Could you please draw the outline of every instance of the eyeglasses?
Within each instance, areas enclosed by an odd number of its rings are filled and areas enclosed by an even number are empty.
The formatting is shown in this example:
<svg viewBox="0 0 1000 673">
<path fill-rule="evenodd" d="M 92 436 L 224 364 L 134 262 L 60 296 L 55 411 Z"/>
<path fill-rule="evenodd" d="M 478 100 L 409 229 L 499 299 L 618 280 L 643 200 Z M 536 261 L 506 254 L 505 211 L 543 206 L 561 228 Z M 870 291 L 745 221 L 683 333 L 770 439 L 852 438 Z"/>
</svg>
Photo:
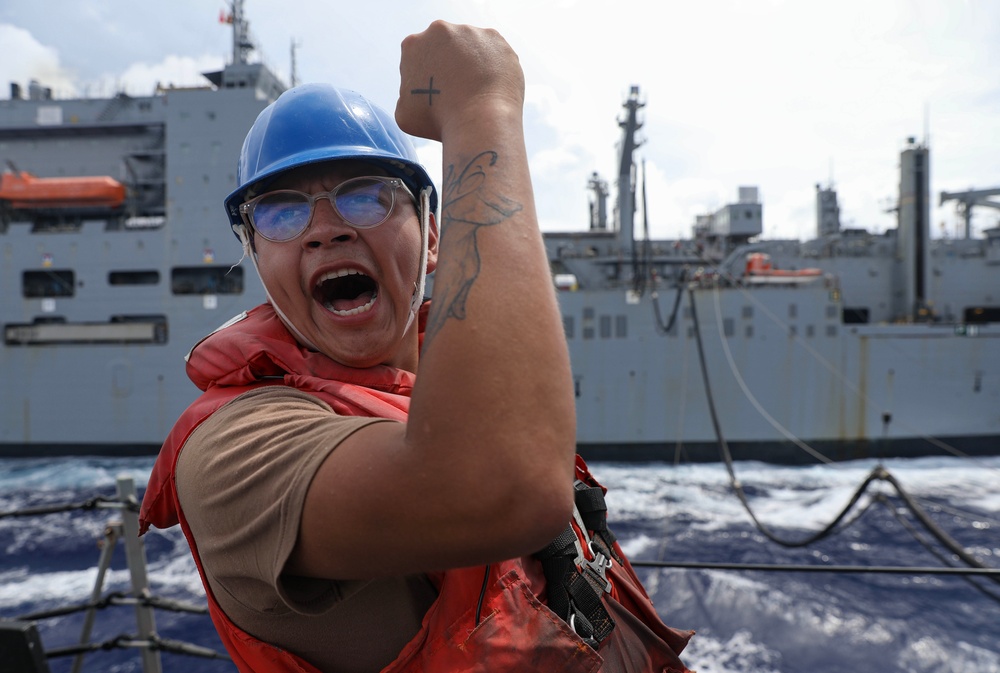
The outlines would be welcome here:
<svg viewBox="0 0 1000 673">
<path fill-rule="evenodd" d="M 291 241 L 301 235 L 308 227 L 311 221 L 316 201 L 322 198 L 328 199 L 339 217 L 355 228 L 364 229 L 374 228 L 387 220 L 392 213 L 397 189 L 402 189 L 415 204 L 416 199 L 403 181 L 397 178 L 378 176 L 365 176 L 346 180 L 331 191 L 311 194 L 295 190 L 278 190 L 262 194 L 239 205 L 239 211 L 245 223 L 266 239 L 273 242 Z"/>
</svg>

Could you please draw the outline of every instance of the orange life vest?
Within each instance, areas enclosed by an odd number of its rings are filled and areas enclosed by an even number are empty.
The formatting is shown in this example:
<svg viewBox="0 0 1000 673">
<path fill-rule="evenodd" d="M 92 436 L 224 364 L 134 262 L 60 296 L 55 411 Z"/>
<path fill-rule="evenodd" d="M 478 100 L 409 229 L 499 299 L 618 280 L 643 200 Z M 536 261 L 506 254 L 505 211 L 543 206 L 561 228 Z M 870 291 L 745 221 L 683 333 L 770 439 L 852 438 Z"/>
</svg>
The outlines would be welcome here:
<svg viewBox="0 0 1000 673">
<path fill-rule="evenodd" d="M 683 673 L 688 671 L 678 656 L 694 632 L 669 628 L 660 619 L 625 556 L 604 523 L 603 488 L 593 479 L 582 459 L 577 457 L 577 512 L 566 533 L 538 554 L 478 567 L 455 569 L 429 575 L 440 593 L 423 618 L 421 629 L 382 673 L 443 672 L 558 671 L 562 673 L 636 671 Z M 196 427 L 227 402 L 252 389 L 266 385 L 287 385 L 319 397 L 340 414 L 405 420 L 414 375 L 387 366 L 361 370 L 344 367 L 319 354 L 301 348 L 266 303 L 209 336 L 194 348 L 188 360 L 188 375 L 205 392 L 182 414 L 164 443 L 151 474 L 140 511 L 140 532 L 181 524 L 206 590 L 209 612 L 222 641 L 240 671 L 319 673 L 318 669 L 296 655 L 251 636 L 233 623 L 219 606 L 209 586 L 195 540 L 186 521 L 177 496 L 174 467 L 187 438 Z M 426 304 L 421 314 L 421 329 L 426 317 Z M 559 604 L 559 616 L 549 608 Z"/>
</svg>

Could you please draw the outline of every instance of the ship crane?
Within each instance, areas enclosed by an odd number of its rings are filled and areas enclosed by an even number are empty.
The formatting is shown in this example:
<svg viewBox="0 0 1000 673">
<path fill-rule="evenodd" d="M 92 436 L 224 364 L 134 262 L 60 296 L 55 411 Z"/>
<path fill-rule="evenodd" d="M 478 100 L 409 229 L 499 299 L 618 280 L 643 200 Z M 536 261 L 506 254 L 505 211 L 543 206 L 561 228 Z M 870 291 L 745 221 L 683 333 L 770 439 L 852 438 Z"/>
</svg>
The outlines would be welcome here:
<svg viewBox="0 0 1000 673">
<path fill-rule="evenodd" d="M 964 218 L 964 238 L 971 238 L 971 224 L 972 210 L 974 206 L 983 206 L 1000 209 L 1000 201 L 992 200 L 988 197 L 1000 195 L 1000 188 L 989 188 L 991 189 L 970 190 L 959 192 L 941 192 L 939 205 L 943 205 L 947 201 L 954 200 L 958 201 L 957 208 Z"/>
</svg>

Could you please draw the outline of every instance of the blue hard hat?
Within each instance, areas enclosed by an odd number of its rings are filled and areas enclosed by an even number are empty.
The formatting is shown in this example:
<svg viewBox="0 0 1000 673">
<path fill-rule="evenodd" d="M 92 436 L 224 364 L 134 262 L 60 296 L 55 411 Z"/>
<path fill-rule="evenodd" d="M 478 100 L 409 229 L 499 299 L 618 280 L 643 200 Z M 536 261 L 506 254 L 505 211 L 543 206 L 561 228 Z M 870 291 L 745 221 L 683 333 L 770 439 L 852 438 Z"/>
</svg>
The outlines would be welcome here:
<svg viewBox="0 0 1000 673">
<path fill-rule="evenodd" d="M 431 187 L 430 202 L 431 213 L 437 209 L 437 194 L 432 180 L 418 161 L 410 138 L 400 130 L 392 116 L 357 92 L 337 88 L 328 84 L 306 84 L 288 90 L 261 112 L 245 138 L 237 169 L 237 188 L 224 200 L 227 214 L 233 226 L 243 223 L 238 210 L 250 189 L 258 190 L 286 172 L 305 165 L 334 160 L 360 160 L 376 165 L 404 181 L 416 196 L 426 187 Z"/>
</svg>

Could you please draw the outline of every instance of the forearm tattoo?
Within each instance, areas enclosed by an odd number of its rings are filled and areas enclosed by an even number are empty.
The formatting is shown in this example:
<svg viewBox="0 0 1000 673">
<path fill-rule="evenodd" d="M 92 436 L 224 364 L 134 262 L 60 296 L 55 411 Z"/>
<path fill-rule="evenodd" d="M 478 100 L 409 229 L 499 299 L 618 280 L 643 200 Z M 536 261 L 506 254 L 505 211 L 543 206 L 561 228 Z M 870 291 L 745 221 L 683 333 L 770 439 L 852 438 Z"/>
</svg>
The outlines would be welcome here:
<svg viewBox="0 0 1000 673">
<path fill-rule="evenodd" d="M 425 344 L 437 333 L 448 319 L 464 320 L 466 316 L 466 301 L 480 272 L 481 262 L 477 239 L 480 229 L 502 223 L 524 208 L 521 204 L 495 191 L 490 178 L 499 157 L 495 151 L 484 151 L 472 159 L 461 172 L 456 173 L 454 165 L 447 167 L 443 181 L 442 218 L 442 254 L 448 256 L 451 264 L 457 264 L 460 271 L 457 278 L 445 283 L 434 282 L 434 299 L 425 334 Z M 447 237 L 447 249 L 443 248 Z"/>
</svg>

